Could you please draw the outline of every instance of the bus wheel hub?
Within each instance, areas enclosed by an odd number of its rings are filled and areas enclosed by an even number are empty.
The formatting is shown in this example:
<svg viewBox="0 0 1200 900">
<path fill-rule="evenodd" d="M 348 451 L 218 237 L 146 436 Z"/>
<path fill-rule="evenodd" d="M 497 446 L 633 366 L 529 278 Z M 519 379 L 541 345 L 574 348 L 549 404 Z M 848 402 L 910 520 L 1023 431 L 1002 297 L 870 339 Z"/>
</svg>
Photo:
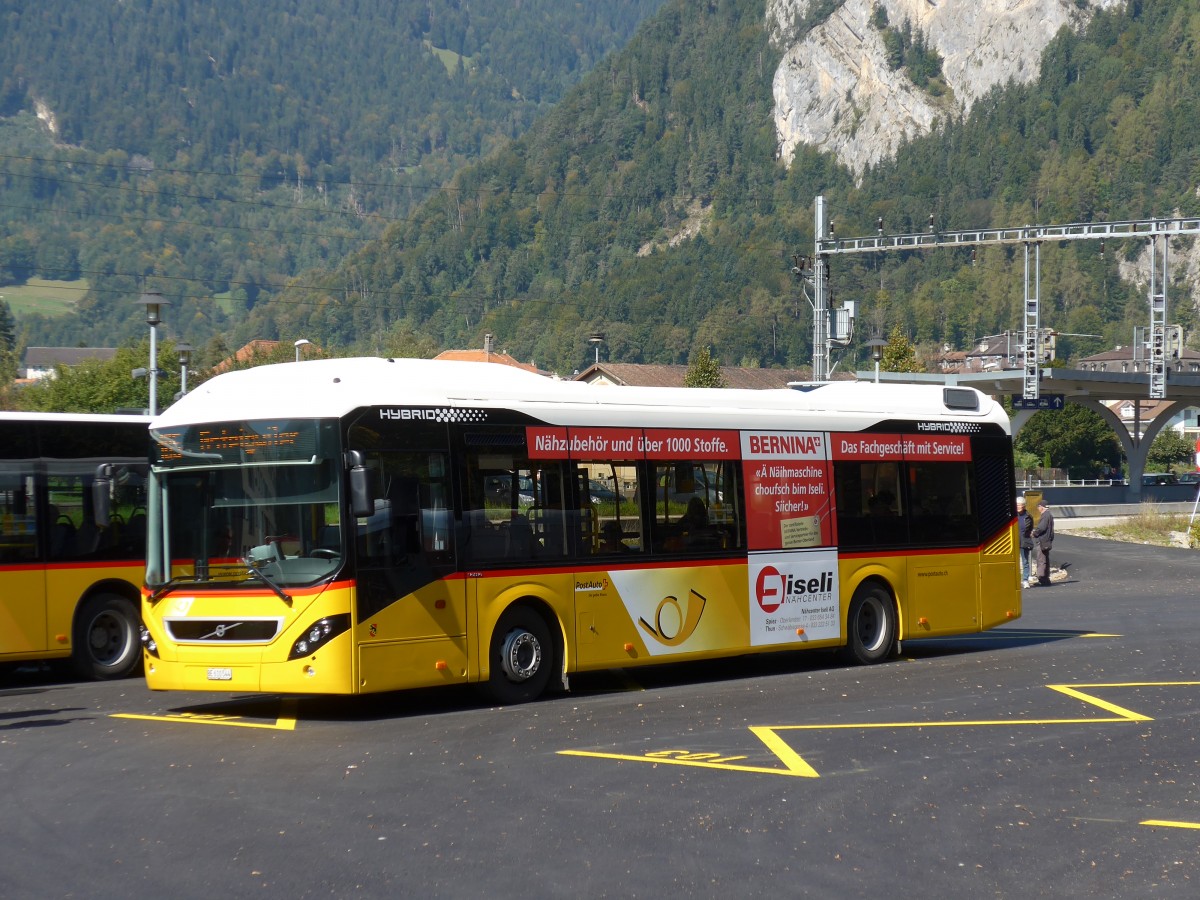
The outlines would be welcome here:
<svg viewBox="0 0 1200 900">
<path fill-rule="evenodd" d="M 501 656 L 503 668 L 510 679 L 516 681 L 525 681 L 535 675 L 540 667 L 542 656 L 542 649 L 536 637 L 528 631 L 514 630 L 506 636 Z"/>
</svg>

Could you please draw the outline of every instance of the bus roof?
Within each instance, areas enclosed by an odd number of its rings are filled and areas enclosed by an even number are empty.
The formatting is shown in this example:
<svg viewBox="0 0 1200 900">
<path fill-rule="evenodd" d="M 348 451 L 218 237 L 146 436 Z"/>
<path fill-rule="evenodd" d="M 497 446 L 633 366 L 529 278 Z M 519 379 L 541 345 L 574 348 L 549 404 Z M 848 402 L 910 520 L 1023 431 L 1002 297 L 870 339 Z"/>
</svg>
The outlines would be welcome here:
<svg viewBox="0 0 1200 900">
<path fill-rule="evenodd" d="M 773 390 L 670 388 L 595 385 L 554 379 L 510 367 L 478 362 L 415 359 L 337 358 L 267 365 L 221 374 L 198 386 L 153 420 L 152 428 L 173 428 L 195 423 L 286 418 L 340 418 L 362 407 L 443 407 L 477 409 L 517 409 L 550 424 L 583 426 L 676 427 L 703 425 L 707 427 L 856 430 L 885 419 L 918 419 L 996 423 L 1009 432 L 1008 417 L 999 403 L 971 388 L 843 382 Z M 796 420 L 804 412 L 820 416 L 821 423 Z"/>
</svg>

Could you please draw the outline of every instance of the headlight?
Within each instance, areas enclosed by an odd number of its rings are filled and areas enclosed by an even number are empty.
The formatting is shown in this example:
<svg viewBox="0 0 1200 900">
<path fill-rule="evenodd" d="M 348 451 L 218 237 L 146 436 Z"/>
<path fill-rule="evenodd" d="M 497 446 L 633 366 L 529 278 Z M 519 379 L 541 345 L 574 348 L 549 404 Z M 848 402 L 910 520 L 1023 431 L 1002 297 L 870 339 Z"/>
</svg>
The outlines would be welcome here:
<svg viewBox="0 0 1200 900">
<path fill-rule="evenodd" d="M 295 641 L 288 658 L 292 660 L 311 655 L 335 637 L 349 629 L 351 616 L 347 613 L 323 618 L 313 623 L 307 627 L 303 636 Z"/>
<path fill-rule="evenodd" d="M 158 658 L 158 650 L 156 642 L 150 634 L 145 625 L 140 625 L 140 640 L 143 647 L 151 656 Z"/>
</svg>

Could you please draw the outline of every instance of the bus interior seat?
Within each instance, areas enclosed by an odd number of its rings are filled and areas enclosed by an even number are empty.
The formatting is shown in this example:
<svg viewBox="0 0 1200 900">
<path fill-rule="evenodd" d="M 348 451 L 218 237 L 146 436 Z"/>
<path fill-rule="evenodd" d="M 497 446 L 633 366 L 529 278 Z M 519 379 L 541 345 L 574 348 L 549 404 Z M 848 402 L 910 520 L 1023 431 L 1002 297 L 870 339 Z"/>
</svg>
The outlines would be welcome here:
<svg viewBox="0 0 1200 900">
<path fill-rule="evenodd" d="M 533 555 L 535 547 L 532 529 L 526 516 L 518 514 L 514 516 L 508 524 L 507 531 L 507 558 L 528 559 Z"/>
<path fill-rule="evenodd" d="M 67 558 L 74 553 L 75 539 L 75 528 L 68 516 L 59 514 L 55 520 L 51 540 L 51 557 L 57 559 Z"/>
</svg>

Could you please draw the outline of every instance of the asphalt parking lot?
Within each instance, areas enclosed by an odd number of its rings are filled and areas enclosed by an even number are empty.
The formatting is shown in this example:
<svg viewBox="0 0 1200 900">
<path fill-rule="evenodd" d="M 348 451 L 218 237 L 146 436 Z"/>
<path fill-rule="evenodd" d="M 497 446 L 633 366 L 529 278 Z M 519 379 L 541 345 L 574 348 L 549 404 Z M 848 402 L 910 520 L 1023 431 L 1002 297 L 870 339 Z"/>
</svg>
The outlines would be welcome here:
<svg viewBox="0 0 1200 900">
<path fill-rule="evenodd" d="M 905 644 L 900 660 L 872 668 L 844 668 L 823 654 L 796 654 L 576 677 L 573 692 L 525 706 L 493 708 L 469 690 L 336 699 L 151 694 L 140 681 L 79 683 L 52 669 L 24 669 L 0 677 L 0 786 L 5 798 L 0 855 L 4 897 L 169 896 L 583 896 L 1194 897 L 1200 890 L 1200 674 L 1200 553 L 1060 536 L 1053 558 L 1071 574 L 1067 583 L 1026 591 L 1024 618 L 989 634 Z"/>
</svg>

